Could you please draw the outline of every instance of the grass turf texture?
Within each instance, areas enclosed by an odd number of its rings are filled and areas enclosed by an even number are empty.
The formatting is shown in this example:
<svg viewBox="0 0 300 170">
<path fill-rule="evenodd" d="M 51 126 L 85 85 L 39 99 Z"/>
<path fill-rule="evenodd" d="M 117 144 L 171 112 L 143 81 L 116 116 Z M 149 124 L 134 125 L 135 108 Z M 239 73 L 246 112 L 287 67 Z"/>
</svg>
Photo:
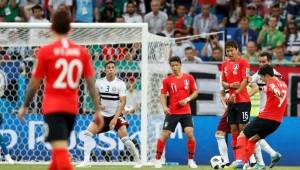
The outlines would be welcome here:
<svg viewBox="0 0 300 170">
<path fill-rule="evenodd" d="M 8 165 L 0 164 L 0 170 L 47 170 L 48 165 Z M 137 170 L 131 167 L 133 166 L 93 166 L 90 168 L 75 168 L 75 170 L 100 170 L 98 169 L 105 170 Z M 187 167 L 189 166 L 165 166 L 161 169 L 174 170 L 189 170 L 191 169 Z M 300 168 L 300 166 L 290 167 L 278 167 L 280 166 L 272 168 L 272 170 L 299 170 Z M 210 170 L 213 169 L 209 166 L 199 166 L 198 169 L 205 170 Z M 156 169 L 153 167 L 147 166 L 140 169 L 141 170 L 149 170 Z"/>
</svg>

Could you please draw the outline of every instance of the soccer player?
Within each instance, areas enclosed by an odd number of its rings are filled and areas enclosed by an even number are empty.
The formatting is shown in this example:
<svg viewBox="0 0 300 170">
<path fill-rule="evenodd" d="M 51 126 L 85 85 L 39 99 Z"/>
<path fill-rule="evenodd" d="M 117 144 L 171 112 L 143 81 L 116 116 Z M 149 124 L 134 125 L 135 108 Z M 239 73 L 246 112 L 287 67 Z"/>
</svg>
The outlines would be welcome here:
<svg viewBox="0 0 300 170">
<path fill-rule="evenodd" d="M 225 46 L 226 54 L 229 60 L 226 60 L 222 65 L 222 84 L 225 89 L 229 89 L 230 96 L 227 101 L 228 105 L 227 111 L 228 113 L 228 123 L 230 124 L 232 137 L 232 147 L 234 151 L 235 159 L 236 155 L 235 149 L 236 151 L 237 138 L 239 134 L 243 129 L 248 122 L 250 117 L 251 104 L 249 95 L 246 87 L 248 83 L 248 79 L 250 71 L 249 64 L 247 60 L 240 57 L 238 53 L 238 47 L 236 41 L 228 41 Z"/>
<path fill-rule="evenodd" d="M 43 80 L 45 84 L 42 108 L 44 114 L 46 142 L 50 142 L 52 149 L 52 155 L 49 170 L 73 170 L 73 169 L 68 151 L 68 139 L 75 123 L 75 118 L 78 111 L 79 98 L 78 93 L 80 77 L 84 77 L 91 97 L 94 105 L 98 121 L 103 121 L 100 111 L 99 103 L 94 83 L 94 72 L 90 57 L 86 48 L 81 47 L 74 42 L 68 39 L 67 36 L 71 29 L 70 25 L 71 19 L 69 12 L 63 10 L 59 10 L 53 14 L 51 29 L 56 36 L 56 40 L 53 42 L 40 48 L 37 55 L 35 68 L 32 72 L 32 76 L 26 91 L 25 100 L 18 112 L 18 116 L 22 121 L 34 96 L 40 85 Z"/>
<path fill-rule="evenodd" d="M 163 126 L 163 130 L 161 136 L 157 141 L 156 160 L 155 168 L 162 168 L 161 156 L 165 147 L 165 144 L 169 138 L 171 134 L 175 129 L 178 123 L 180 123 L 186 135 L 188 140 L 187 144 L 188 152 L 188 166 L 191 168 L 197 168 L 197 166 L 193 159 L 195 150 L 195 138 L 193 132 L 193 124 L 189 102 L 197 97 L 198 93 L 197 87 L 194 79 L 191 75 L 181 72 L 181 62 L 180 58 L 176 56 L 169 59 L 169 63 L 173 74 L 166 77 L 163 81 L 163 86 L 161 90 L 160 100 L 165 114 L 165 118 Z M 167 94 L 169 97 L 169 106 L 167 106 Z"/>
<path fill-rule="evenodd" d="M 279 80 L 274 76 L 274 72 L 273 68 L 269 65 L 264 65 L 266 66 L 261 67 L 258 74 L 260 75 L 262 79 L 266 84 L 266 104 L 264 109 L 259 114 L 257 118 L 250 122 L 246 127 L 240 134 L 238 138 L 237 160 L 232 163 L 231 168 L 235 169 L 239 169 L 243 168 L 243 164 L 248 161 L 249 157 L 253 154 L 255 148 L 256 142 L 268 136 L 274 132 L 280 125 L 282 121 L 287 105 L 287 85 L 283 81 Z"/>
<path fill-rule="evenodd" d="M 7 147 L 4 142 L 3 137 L 0 133 L 0 157 L 1 155 L 1 149 L 4 155 L 4 159 L 10 164 L 14 164 L 14 161 L 11 157 L 8 151 Z M 2 123 L 3 122 L 3 118 L 1 112 L 0 115 L 0 127 Z"/>
<path fill-rule="evenodd" d="M 257 162 L 254 168 L 259 169 L 265 168 L 265 164 L 262 157 L 261 150 L 262 149 L 268 153 L 271 157 L 271 165 L 269 166 L 274 166 L 281 158 L 281 154 L 275 151 L 274 150 L 264 139 L 262 139 L 258 141 L 257 146 L 255 150 L 255 156 L 257 160 Z M 250 96 L 254 96 L 258 91 L 260 95 L 260 101 L 259 110 L 260 112 L 264 110 L 266 102 L 266 94 L 265 87 L 266 89 L 266 84 L 261 78 L 257 71 L 251 78 L 250 81 L 249 86 L 251 86 L 251 90 L 249 92 Z M 272 60 L 272 56 L 269 52 L 264 52 L 260 54 L 258 59 L 259 63 L 259 67 L 261 68 L 265 65 L 270 65 Z M 274 69 L 274 75 L 279 78 L 281 78 L 281 74 Z"/>
<path fill-rule="evenodd" d="M 131 154 L 134 158 L 137 163 L 134 167 L 139 169 L 141 166 L 138 150 L 136 149 L 134 144 L 128 136 L 127 129 L 129 125 L 127 121 L 122 117 L 122 113 L 126 104 L 126 86 L 124 82 L 116 77 L 116 66 L 114 61 L 108 61 L 105 65 L 105 69 L 106 77 L 96 80 L 96 90 L 100 93 L 102 113 L 104 117 L 104 122 L 100 122 L 95 119 L 90 123 L 85 133 L 84 146 L 84 161 L 76 167 L 90 167 L 90 154 L 93 147 L 93 140 L 91 139 L 93 135 L 106 132 L 112 130 L 117 131 L 118 135 Z"/>
</svg>

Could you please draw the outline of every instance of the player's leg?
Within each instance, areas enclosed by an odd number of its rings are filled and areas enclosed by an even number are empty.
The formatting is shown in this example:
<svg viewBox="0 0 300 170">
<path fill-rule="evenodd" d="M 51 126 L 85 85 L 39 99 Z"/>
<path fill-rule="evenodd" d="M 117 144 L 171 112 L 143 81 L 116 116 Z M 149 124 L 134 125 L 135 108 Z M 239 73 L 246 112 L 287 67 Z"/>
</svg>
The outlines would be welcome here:
<svg viewBox="0 0 300 170">
<path fill-rule="evenodd" d="M 196 142 L 194 134 L 193 122 L 192 117 L 189 113 L 188 115 L 181 115 L 180 118 L 179 122 L 181 123 L 182 128 L 183 128 L 187 138 L 187 142 L 188 158 L 188 166 L 191 168 L 197 168 L 197 166 L 195 162 L 194 163 L 194 158 Z"/>
<path fill-rule="evenodd" d="M 275 151 L 266 141 L 265 139 L 261 139 L 259 142 L 259 144 L 262 150 L 263 150 L 268 153 L 271 157 L 271 165 L 269 165 L 273 167 L 279 160 L 280 162 L 281 157 L 282 157 L 280 153 Z"/>
<path fill-rule="evenodd" d="M 94 139 L 93 140 L 93 135 L 103 132 L 108 131 L 109 129 L 108 125 L 110 120 L 110 118 L 104 117 L 104 121 L 102 121 L 98 120 L 97 116 L 95 114 L 93 121 L 91 121 L 87 128 L 84 132 L 83 142 L 84 142 L 83 146 L 84 150 L 84 161 L 78 165 L 76 166 L 79 167 L 89 167 L 90 165 L 90 157 L 92 149 L 96 146 L 96 143 Z"/>
<path fill-rule="evenodd" d="M 13 161 L 10 155 L 7 148 L 2 135 L 0 133 L 0 148 L 1 148 L 4 155 L 5 160 L 10 164 L 14 164 L 14 159 Z"/>
<path fill-rule="evenodd" d="M 45 121 L 46 137 L 46 141 L 51 143 L 52 149 L 52 154 L 51 163 L 49 167 L 49 170 L 73 170 L 73 168 L 71 164 L 71 161 L 68 150 L 68 139 L 73 128 L 75 121 L 75 115 L 67 114 L 58 114 L 60 113 L 56 114 L 45 115 L 44 119 Z"/>
<path fill-rule="evenodd" d="M 230 126 L 232 136 L 232 140 L 231 143 L 233 151 L 235 161 L 236 159 L 236 152 L 237 138 L 239 134 L 239 130 L 237 116 L 236 104 L 228 104 L 227 113 L 228 111 L 228 123 Z"/>
<path fill-rule="evenodd" d="M 263 169 L 265 168 L 265 164 L 263 158 L 260 145 L 259 142 L 261 141 L 259 141 L 256 143 L 255 152 L 254 154 L 257 162 L 254 168 L 255 169 Z"/>
</svg>

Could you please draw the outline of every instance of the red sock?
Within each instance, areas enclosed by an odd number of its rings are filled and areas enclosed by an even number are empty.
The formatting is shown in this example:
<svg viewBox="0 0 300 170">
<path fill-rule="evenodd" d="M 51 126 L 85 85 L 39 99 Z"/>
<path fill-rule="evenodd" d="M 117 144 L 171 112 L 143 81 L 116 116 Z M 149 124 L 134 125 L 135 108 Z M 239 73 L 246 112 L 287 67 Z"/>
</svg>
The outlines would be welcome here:
<svg viewBox="0 0 300 170">
<path fill-rule="evenodd" d="M 73 168 L 71 164 L 71 162 L 68 151 L 67 149 L 53 149 L 53 155 L 55 155 L 55 158 L 56 170 L 73 170 Z"/>
<path fill-rule="evenodd" d="M 248 140 L 246 149 L 245 160 L 248 161 L 251 156 L 254 152 L 256 144 L 256 142 Z"/>
<path fill-rule="evenodd" d="M 188 152 L 188 159 L 194 159 L 195 147 L 195 140 L 188 140 L 187 144 Z"/>
<path fill-rule="evenodd" d="M 238 137 L 236 151 L 236 160 L 244 160 L 242 161 L 246 162 L 245 157 L 246 153 L 247 143 L 248 139 L 244 136 L 240 137 Z"/>
<path fill-rule="evenodd" d="M 55 155 L 52 151 L 51 161 L 50 164 L 48 168 L 48 170 L 56 170 L 56 166 L 55 162 L 56 164 L 55 159 Z"/>
<path fill-rule="evenodd" d="M 237 138 L 239 134 L 237 133 L 232 133 L 232 147 L 235 161 L 237 159 L 236 154 L 237 139 Z"/>
<path fill-rule="evenodd" d="M 163 152 L 165 146 L 165 142 L 160 139 L 158 139 L 157 142 L 156 154 L 156 158 L 157 160 L 161 159 L 161 156 Z"/>
</svg>

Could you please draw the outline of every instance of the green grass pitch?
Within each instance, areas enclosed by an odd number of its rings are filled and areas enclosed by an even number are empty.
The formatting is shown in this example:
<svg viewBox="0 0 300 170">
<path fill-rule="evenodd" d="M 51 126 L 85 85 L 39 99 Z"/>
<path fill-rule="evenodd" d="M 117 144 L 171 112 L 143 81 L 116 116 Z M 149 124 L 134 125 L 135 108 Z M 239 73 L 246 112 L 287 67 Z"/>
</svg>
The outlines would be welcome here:
<svg viewBox="0 0 300 170">
<path fill-rule="evenodd" d="M 47 170 L 47 166 L 45 165 L 19 165 L 21 164 L 15 165 L 8 165 L 0 164 L 0 170 Z M 131 167 L 133 166 L 93 166 L 90 168 L 75 168 L 75 170 L 118 170 L 137 170 Z M 165 166 L 161 169 L 174 170 L 189 170 L 191 169 L 186 166 Z M 300 168 L 300 166 L 294 167 L 275 167 L 271 169 L 273 170 L 299 170 Z M 201 170 L 211 170 L 212 168 L 208 166 L 199 166 L 198 169 Z M 153 167 L 147 166 L 140 169 L 141 170 L 155 170 L 155 168 Z"/>
</svg>

